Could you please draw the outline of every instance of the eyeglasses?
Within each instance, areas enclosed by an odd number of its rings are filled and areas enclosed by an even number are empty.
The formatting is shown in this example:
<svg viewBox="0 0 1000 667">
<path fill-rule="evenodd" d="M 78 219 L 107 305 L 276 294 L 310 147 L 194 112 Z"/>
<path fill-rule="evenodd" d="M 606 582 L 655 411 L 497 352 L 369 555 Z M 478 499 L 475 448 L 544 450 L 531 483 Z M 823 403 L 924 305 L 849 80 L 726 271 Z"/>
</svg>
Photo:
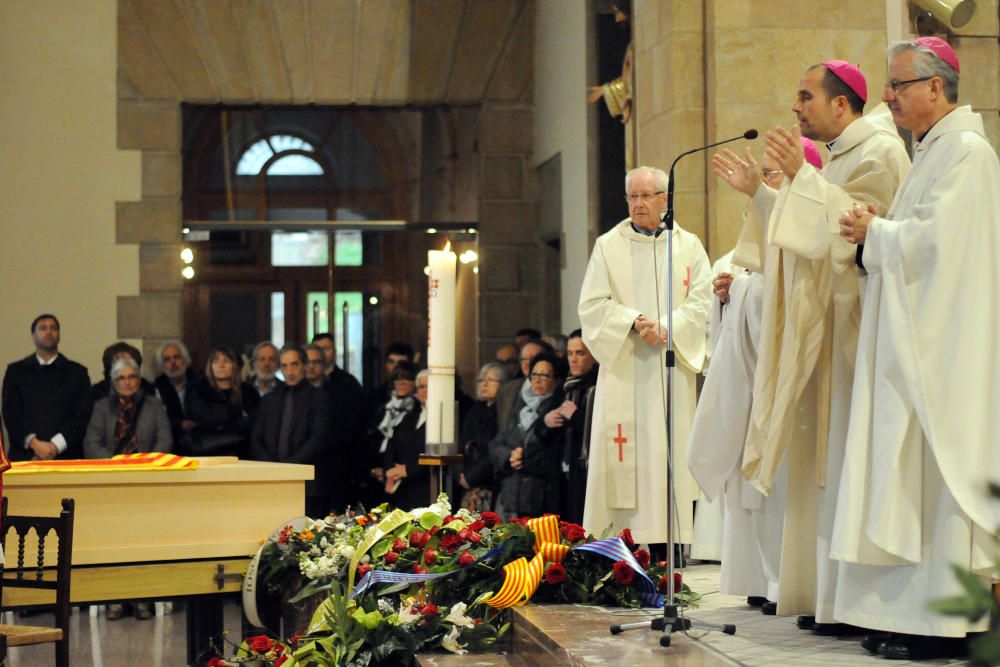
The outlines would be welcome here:
<svg viewBox="0 0 1000 667">
<path fill-rule="evenodd" d="M 645 202 L 657 196 L 664 194 L 664 191 L 657 191 L 657 192 L 648 194 L 644 193 L 638 193 L 628 194 L 624 197 L 628 203 L 633 204 L 637 203 L 640 199 Z"/>
<path fill-rule="evenodd" d="M 782 173 L 782 169 L 778 169 L 770 170 L 765 168 L 761 168 L 760 173 L 762 178 L 766 180 L 778 175 Z"/>
<path fill-rule="evenodd" d="M 887 81 L 884 88 L 891 89 L 894 94 L 898 94 L 903 87 L 914 83 L 926 81 L 935 77 L 931 76 L 928 76 L 906 80 L 902 80 L 902 81 L 894 79 Z"/>
<path fill-rule="evenodd" d="M 531 379 L 545 380 L 549 380 L 553 378 L 553 374 L 549 373 L 543 373 L 533 372 L 529 374 Z"/>
</svg>

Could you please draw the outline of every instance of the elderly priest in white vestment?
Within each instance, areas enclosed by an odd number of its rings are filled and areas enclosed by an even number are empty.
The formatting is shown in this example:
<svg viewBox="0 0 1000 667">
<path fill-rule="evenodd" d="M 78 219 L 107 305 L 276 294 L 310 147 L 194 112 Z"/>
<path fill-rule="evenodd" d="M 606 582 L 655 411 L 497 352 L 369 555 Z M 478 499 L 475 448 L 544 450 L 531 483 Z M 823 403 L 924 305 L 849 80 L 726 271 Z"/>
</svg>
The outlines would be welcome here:
<svg viewBox="0 0 1000 667">
<path fill-rule="evenodd" d="M 1000 505 L 986 495 L 987 482 L 1000 480 L 1000 411 L 997 407 L 1000 377 L 997 331 L 1000 313 L 1000 163 L 984 134 L 983 118 L 968 106 L 958 106 L 959 61 L 945 41 L 931 37 L 890 47 L 889 80 L 883 95 L 896 124 L 914 134 L 913 166 L 886 216 L 856 209 L 839 219 L 846 239 L 864 246 L 859 259 L 866 273 L 854 388 L 831 555 L 842 561 L 834 613 L 838 620 L 896 634 L 865 639 L 865 648 L 896 659 L 934 658 L 961 650 L 965 634 L 986 628 L 988 616 L 976 625 L 961 617 L 940 615 L 927 609 L 928 601 L 963 593 L 949 565 L 974 571 L 988 587 L 996 544 L 988 535 L 1000 525 Z"/>
<path fill-rule="evenodd" d="M 584 341 L 600 364 L 595 401 L 583 525 L 598 534 L 611 524 L 616 531 L 629 527 L 636 542 L 665 543 L 668 517 L 665 342 L 670 313 L 666 312 L 666 233 L 655 234 L 666 205 L 667 175 L 660 169 L 640 167 L 627 173 L 625 184 L 630 216 L 597 239 L 582 286 L 579 309 Z M 711 304 L 711 268 L 699 238 L 676 225 L 672 233 L 672 339 L 677 360 L 674 375 L 675 441 L 676 499 L 679 516 L 674 542 L 691 543 L 692 505 L 697 496 L 696 485 L 687 470 L 685 455 L 695 403 L 696 377 L 704 361 L 706 344 L 705 327 Z"/>
</svg>

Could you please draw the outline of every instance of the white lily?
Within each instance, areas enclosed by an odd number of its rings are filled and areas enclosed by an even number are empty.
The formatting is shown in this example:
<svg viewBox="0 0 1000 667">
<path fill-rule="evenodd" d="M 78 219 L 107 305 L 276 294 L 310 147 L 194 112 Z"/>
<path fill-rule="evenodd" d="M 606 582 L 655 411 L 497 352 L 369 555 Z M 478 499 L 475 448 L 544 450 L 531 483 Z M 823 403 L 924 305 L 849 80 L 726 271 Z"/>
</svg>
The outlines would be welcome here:
<svg viewBox="0 0 1000 667">
<path fill-rule="evenodd" d="M 452 606 L 447 617 L 443 620 L 459 627 L 474 627 L 474 620 L 464 613 L 467 607 L 464 602 L 459 602 Z"/>
<path fill-rule="evenodd" d="M 458 641 L 459 633 L 459 629 L 457 626 L 453 626 L 450 632 L 443 637 L 441 641 L 441 646 L 447 650 L 456 654 L 463 654 L 467 652 Z"/>
</svg>

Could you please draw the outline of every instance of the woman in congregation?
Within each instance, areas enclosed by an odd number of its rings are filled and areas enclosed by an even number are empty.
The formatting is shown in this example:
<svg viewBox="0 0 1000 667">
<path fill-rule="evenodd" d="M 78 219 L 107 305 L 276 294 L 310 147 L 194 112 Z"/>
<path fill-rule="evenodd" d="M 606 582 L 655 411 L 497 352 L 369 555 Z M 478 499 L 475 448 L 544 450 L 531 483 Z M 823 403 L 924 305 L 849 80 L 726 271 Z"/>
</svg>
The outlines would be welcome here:
<svg viewBox="0 0 1000 667">
<path fill-rule="evenodd" d="M 84 457 L 89 458 L 109 458 L 114 455 L 144 452 L 170 452 L 172 448 L 172 436 L 165 408 L 154 394 L 143 392 L 138 364 L 130 357 L 123 357 L 114 361 L 110 370 L 110 394 L 95 403 L 84 441 Z M 136 603 L 133 607 L 136 619 L 143 620 L 153 618 L 152 602 Z M 123 617 L 126 607 L 121 604 L 110 604 L 105 609 L 106 619 L 113 621 Z"/>
<path fill-rule="evenodd" d="M 430 501 L 430 475 L 429 468 L 418 464 L 419 455 L 425 451 L 426 437 L 427 402 L 429 371 L 425 369 L 416 374 L 415 393 L 417 404 L 395 427 L 384 454 L 385 490 L 392 505 L 407 510 L 428 505 Z"/>
<path fill-rule="evenodd" d="M 384 459 L 395 430 L 409 414 L 417 408 L 416 386 L 417 366 L 407 361 L 399 361 L 390 374 L 389 385 L 391 387 L 389 400 L 376 410 L 374 422 L 369 431 L 368 451 L 358 458 L 365 470 L 358 472 L 357 478 L 366 480 L 360 489 L 361 501 L 364 506 L 370 508 L 386 501 Z"/>
<path fill-rule="evenodd" d="M 560 430 L 546 422 L 545 415 L 559 406 L 563 400 L 561 385 L 566 375 L 566 362 L 548 351 L 532 358 L 529 373 L 530 383 L 523 385 L 507 423 L 489 445 L 490 459 L 498 481 L 497 513 L 506 519 L 518 516 L 537 516 L 558 510 L 555 480 L 561 453 Z"/>
<path fill-rule="evenodd" d="M 225 346 L 216 346 L 209 353 L 204 376 L 195 387 L 191 400 L 191 419 L 197 424 L 191 433 L 190 454 L 198 456 L 238 456 L 245 459 L 251 425 L 249 417 L 254 399 L 260 401 L 257 392 L 240 382 L 240 365 L 234 352 Z"/>
<path fill-rule="evenodd" d="M 460 505 L 471 511 L 485 511 L 493 509 L 493 497 L 495 493 L 495 478 L 489 455 L 489 444 L 499 431 L 496 402 L 499 387 L 509 378 L 505 365 L 499 362 L 491 362 L 484 365 L 478 374 L 477 391 L 477 400 L 466 415 L 462 423 L 460 438 L 463 456 L 463 466 L 458 481 L 459 486 L 465 490 Z"/>
</svg>

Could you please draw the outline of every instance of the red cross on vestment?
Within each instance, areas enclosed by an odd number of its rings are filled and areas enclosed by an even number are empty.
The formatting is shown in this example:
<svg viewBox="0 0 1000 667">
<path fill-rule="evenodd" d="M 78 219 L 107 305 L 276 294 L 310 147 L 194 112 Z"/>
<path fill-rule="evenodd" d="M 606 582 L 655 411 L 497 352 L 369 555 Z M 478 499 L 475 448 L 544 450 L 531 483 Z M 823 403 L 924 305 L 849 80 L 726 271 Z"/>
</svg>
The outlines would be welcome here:
<svg viewBox="0 0 1000 667">
<path fill-rule="evenodd" d="M 686 269 L 686 278 L 683 282 L 685 289 L 685 296 L 689 295 L 691 272 L 691 268 L 689 265 Z"/>
<path fill-rule="evenodd" d="M 623 436 L 622 431 L 622 425 L 619 423 L 617 426 L 618 433 L 617 437 L 613 438 L 613 442 L 618 445 L 618 454 L 619 462 L 623 462 L 623 445 L 629 440 Z"/>
</svg>

